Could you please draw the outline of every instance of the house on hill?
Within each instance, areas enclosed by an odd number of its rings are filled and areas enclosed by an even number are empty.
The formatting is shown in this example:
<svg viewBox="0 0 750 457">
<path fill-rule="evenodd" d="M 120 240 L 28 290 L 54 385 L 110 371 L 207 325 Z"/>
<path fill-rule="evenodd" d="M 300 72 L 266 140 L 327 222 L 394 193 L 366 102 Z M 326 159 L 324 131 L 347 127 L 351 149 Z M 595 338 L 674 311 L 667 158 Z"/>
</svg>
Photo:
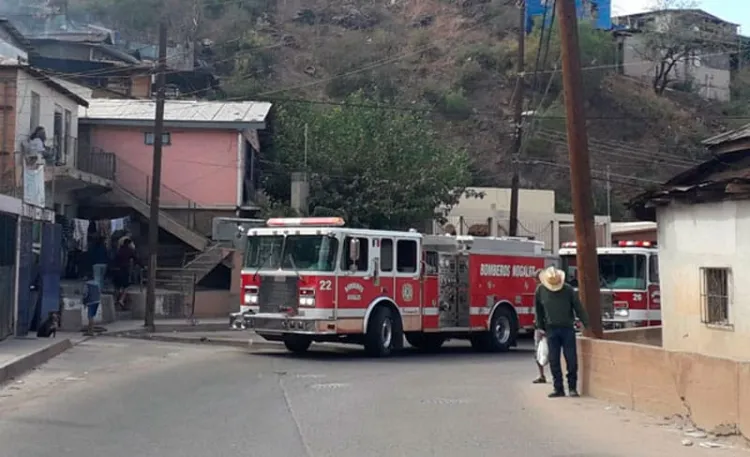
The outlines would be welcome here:
<svg viewBox="0 0 750 457">
<path fill-rule="evenodd" d="M 750 265 L 747 261 L 750 250 L 750 238 L 744 235 L 750 232 L 750 124 L 742 128 L 707 139 L 703 144 L 715 155 L 712 159 L 672 178 L 659 189 L 641 195 L 631 202 L 631 208 L 640 219 L 656 221 L 658 229 L 659 255 L 664 349 L 750 361 L 750 282 L 745 280 L 750 274 Z"/>
</svg>

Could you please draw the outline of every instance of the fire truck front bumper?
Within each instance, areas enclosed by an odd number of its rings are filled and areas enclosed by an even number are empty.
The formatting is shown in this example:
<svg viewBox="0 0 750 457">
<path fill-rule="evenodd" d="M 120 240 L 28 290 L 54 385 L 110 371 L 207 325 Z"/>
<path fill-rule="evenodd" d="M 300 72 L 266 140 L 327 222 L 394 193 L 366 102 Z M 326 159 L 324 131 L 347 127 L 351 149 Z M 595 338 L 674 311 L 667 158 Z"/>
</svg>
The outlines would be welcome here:
<svg viewBox="0 0 750 457">
<path fill-rule="evenodd" d="M 282 339 L 284 335 L 294 334 L 315 336 L 336 335 L 336 321 L 313 316 L 296 315 L 292 316 L 281 313 L 258 313 L 247 317 L 246 322 L 247 328 L 254 331 L 259 335 L 268 340 L 277 340 Z"/>
</svg>

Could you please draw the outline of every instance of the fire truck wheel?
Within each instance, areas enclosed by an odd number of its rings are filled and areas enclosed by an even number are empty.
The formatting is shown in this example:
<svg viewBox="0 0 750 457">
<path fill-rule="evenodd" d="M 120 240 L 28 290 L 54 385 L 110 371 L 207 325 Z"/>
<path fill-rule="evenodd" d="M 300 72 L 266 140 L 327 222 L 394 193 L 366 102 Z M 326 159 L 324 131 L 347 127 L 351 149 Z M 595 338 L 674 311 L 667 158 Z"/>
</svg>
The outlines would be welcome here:
<svg viewBox="0 0 750 457">
<path fill-rule="evenodd" d="M 423 334 L 416 333 L 418 334 L 406 334 L 406 340 L 411 346 L 419 350 L 429 352 L 434 352 L 439 350 L 445 342 L 445 338 L 441 335 Z"/>
<path fill-rule="evenodd" d="M 369 320 L 367 332 L 365 336 L 365 350 L 368 355 L 375 357 L 387 357 L 391 355 L 395 346 L 396 338 L 403 337 L 397 334 L 397 324 L 394 319 L 394 316 L 390 309 L 384 306 L 378 306 L 373 312 Z"/>
<path fill-rule="evenodd" d="M 471 339 L 472 346 L 477 349 L 489 352 L 505 352 L 509 351 L 516 339 L 518 332 L 518 324 L 515 315 L 506 307 L 500 306 L 494 311 L 490 324 L 490 331 L 476 336 Z"/>
<path fill-rule="evenodd" d="M 291 335 L 284 338 L 284 344 L 287 349 L 291 352 L 296 353 L 303 353 L 308 350 L 312 343 L 311 339 L 303 336 L 295 335 Z"/>
</svg>

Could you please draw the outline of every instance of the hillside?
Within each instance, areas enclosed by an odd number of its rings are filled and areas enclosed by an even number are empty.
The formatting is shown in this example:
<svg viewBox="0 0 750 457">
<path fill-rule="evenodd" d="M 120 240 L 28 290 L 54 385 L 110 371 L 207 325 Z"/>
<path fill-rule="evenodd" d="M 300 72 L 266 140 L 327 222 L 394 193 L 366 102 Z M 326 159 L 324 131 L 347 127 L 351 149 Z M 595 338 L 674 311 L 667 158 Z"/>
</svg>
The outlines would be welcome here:
<svg viewBox="0 0 750 457">
<path fill-rule="evenodd" d="M 443 141 L 466 148 L 471 154 L 475 185 L 508 185 L 511 165 L 509 151 L 512 141 L 510 104 L 514 85 L 516 6 L 504 0 L 305 0 L 166 0 L 171 22 L 170 37 L 175 40 L 190 37 L 212 40 L 209 55 L 221 79 L 225 98 L 264 98 L 280 103 L 297 103 L 300 99 L 331 106 L 356 90 L 362 90 L 383 109 L 414 110 L 432 118 L 438 124 Z M 581 27 L 588 123 L 595 176 L 597 210 L 605 212 L 605 176 L 608 169 L 613 189 L 613 215 L 625 215 L 620 202 L 647 186 L 679 172 L 700 157 L 699 140 L 732 127 L 729 122 L 742 122 L 745 104 L 736 102 L 729 106 L 701 102 L 695 95 L 671 90 L 659 96 L 650 87 L 615 74 L 610 35 Z M 557 189 L 560 210 L 567 210 L 568 181 L 560 75 L 554 71 L 559 53 L 554 33 L 542 70 L 526 80 L 529 108 L 540 113 L 528 138 L 522 174 L 523 186 Z M 152 0 L 71 0 L 71 14 L 86 15 L 132 36 L 152 35 L 156 28 L 154 10 L 160 2 Z M 538 33 L 528 38 L 526 66 L 533 74 L 540 41 Z"/>
</svg>

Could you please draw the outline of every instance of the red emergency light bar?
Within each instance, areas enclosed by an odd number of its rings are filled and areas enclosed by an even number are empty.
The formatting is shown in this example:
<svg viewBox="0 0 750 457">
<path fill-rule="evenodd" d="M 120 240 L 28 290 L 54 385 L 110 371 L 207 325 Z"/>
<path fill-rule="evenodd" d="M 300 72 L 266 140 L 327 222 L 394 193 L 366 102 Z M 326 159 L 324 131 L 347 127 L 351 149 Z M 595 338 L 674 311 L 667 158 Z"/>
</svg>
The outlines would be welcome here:
<svg viewBox="0 0 750 457">
<path fill-rule="evenodd" d="M 272 218 L 267 220 L 267 226 L 272 227 L 298 227 L 302 226 L 329 227 L 339 227 L 345 225 L 344 219 L 339 217 L 312 217 L 308 218 Z"/>
<path fill-rule="evenodd" d="M 651 247 L 655 247 L 655 243 L 653 243 L 649 241 L 619 241 L 618 243 L 618 247 L 645 247 L 649 248 Z"/>
<path fill-rule="evenodd" d="M 657 244 L 649 241 L 618 241 L 617 246 L 620 247 L 644 247 L 648 248 L 655 247 Z M 576 248 L 578 243 L 574 242 L 564 242 L 560 247 L 567 248 Z"/>
</svg>

